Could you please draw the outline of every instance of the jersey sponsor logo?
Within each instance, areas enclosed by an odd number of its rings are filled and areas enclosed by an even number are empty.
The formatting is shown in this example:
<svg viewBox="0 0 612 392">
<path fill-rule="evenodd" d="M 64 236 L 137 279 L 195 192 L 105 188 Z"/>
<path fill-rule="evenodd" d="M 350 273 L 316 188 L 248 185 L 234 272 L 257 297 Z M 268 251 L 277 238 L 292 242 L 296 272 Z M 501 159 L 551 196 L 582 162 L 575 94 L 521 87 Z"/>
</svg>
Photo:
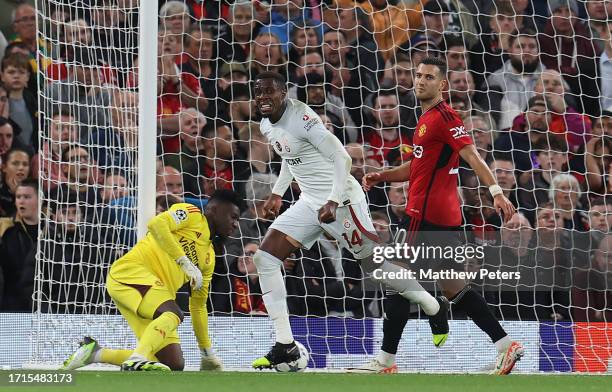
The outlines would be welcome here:
<svg viewBox="0 0 612 392">
<path fill-rule="evenodd" d="M 179 243 L 181 246 L 186 256 L 197 266 L 199 261 L 195 241 L 186 239 L 185 237 L 181 237 L 179 241 Z"/>
<path fill-rule="evenodd" d="M 452 134 L 453 139 L 457 139 L 465 136 L 469 136 L 467 132 L 464 127 L 465 126 L 457 126 L 459 127 L 454 127 L 449 130 Z"/>
<path fill-rule="evenodd" d="M 300 160 L 302 159 L 298 157 L 299 158 L 287 159 L 286 160 L 286 161 L 288 165 L 293 166 L 298 165 L 304 163 Z"/>
<path fill-rule="evenodd" d="M 312 128 L 319 123 L 319 119 L 317 118 L 309 118 L 309 119 L 304 126 L 304 128 L 307 132 Z M 305 117 L 307 117 L 306 115 Z"/>
<path fill-rule="evenodd" d="M 201 237 L 202 233 L 198 232 L 196 232 L 196 238 L 199 239 Z"/>
<path fill-rule="evenodd" d="M 418 130 L 418 135 L 419 137 L 423 137 L 427 130 L 427 128 L 425 124 L 423 124 Z"/>
<path fill-rule="evenodd" d="M 414 145 L 413 148 L 413 155 L 417 158 L 421 158 L 423 155 L 424 149 L 423 151 L 423 146 L 418 145 Z"/>
</svg>

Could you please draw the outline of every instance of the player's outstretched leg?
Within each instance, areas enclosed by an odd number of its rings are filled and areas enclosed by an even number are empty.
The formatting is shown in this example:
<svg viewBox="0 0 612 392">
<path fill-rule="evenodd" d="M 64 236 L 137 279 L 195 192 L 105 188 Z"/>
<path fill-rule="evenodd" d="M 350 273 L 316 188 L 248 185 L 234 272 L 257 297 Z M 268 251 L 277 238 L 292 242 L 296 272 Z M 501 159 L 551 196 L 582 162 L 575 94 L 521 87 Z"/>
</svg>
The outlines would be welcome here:
<svg viewBox="0 0 612 392">
<path fill-rule="evenodd" d="M 483 297 L 468 285 L 467 285 L 451 298 L 455 309 L 465 312 L 477 326 L 489 336 L 496 346 L 498 353 L 495 364 L 492 367 L 491 374 L 506 375 L 510 373 L 517 362 L 524 356 L 525 352 L 524 348 L 521 343 L 511 340 L 499 322 L 492 313 Z M 441 281 L 437 283 L 446 291 L 445 287 L 451 286 L 454 281 Z"/>
<path fill-rule="evenodd" d="M 63 366 L 60 370 L 75 370 L 88 365 L 95 362 L 95 358 L 100 349 L 101 349 L 99 345 L 96 340 L 86 335 L 80 343 L 80 346 L 69 358 L 64 361 Z"/>
<path fill-rule="evenodd" d="M 380 273 L 372 277 L 394 290 L 407 300 L 419 305 L 424 312 L 429 317 L 429 321 L 432 332 L 432 339 L 435 346 L 440 347 L 446 342 L 449 333 L 448 316 L 448 300 L 442 296 L 435 298 L 424 289 L 416 279 L 403 278 L 389 279 L 388 276 L 402 276 L 402 272 L 403 268 L 387 261 L 385 261 L 381 264 L 374 263 L 372 256 L 360 260 L 364 272 L 371 273 L 376 269 L 381 269 Z M 380 279 L 376 279 L 376 276 L 383 277 Z"/>
</svg>

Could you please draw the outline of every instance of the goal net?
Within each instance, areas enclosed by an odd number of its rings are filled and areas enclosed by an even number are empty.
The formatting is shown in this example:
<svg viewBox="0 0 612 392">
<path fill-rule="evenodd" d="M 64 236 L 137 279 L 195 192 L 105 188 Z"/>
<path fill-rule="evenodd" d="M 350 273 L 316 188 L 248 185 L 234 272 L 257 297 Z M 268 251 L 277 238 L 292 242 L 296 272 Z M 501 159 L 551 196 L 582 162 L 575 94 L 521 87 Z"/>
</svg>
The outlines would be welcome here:
<svg viewBox="0 0 612 392">
<path fill-rule="evenodd" d="M 612 266 L 609 262 L 611 213 L 612 91 L 610 6 L 601 1 L 507 1 L 475 2 L 452 0 L 408 1 L 387 0 L 159 1 L 159 19 L 145 22 L 158 25 L 158 36 L 139 36 L 143 0 L 38 0 L 39 173 L 42 207 L 32 314 L 2 315 L 32 326 L 21 350 L 29 363 L 58 364 L 73 351 L 82 335 L 92 335 L 108 347 L 133 347 L 134 337 L 103 288 L 108 267 L 136 243 L 139 208 L 160 211 L 181 200 L 203 207 L 214 189 L 235 189 L 246 201 L 238 232 L 216 246 L 218 254 L 208 303 L 212 344 L 228 369 L 244 368 L 273 343 L 273 331 L 264 307 L 252 257 L 271 223 L 258 217 L 279 171 L 280 159 L 259 130 L 259 116 L 253 102 L 252 79 L 262 71 L 278 71 L 288 80 L 288 97 L 308 103 L 346 147 L 354 162 L 350 173 L 359 180 L 366 173 L 401 164 L 413 154 L 412 139 L 421 113 L 414 92 L 415 68 L 425 56 L 439 56 L 447 62 L 449 87 L 444 96 L 462 119 L 477 149 L 520 214 L 504 225 L 487 190 L 466 163 L 461 163 L 458 174 L 464 232 L 472 244 L 486 247 L 486 258 L 467 262 L 464 270 L 477 272 L 471 284 L 485 299 L 510 336 L 526 345 L 527 355 L 516 367 L 519 372 L 558 371 L 606 372 L 612 344 Z M 370 284 L 348 253 L 323 236 L 308 250 L 299 250 L 283 263 L 293 334 L 312 352 L 310 367 L 339 369 L 363 363 L 380 350 L 387 293 Z M 442 350 L 432 348 L 427 320 L 413 304 L 396 359 L 402 371 L 477 372 L 495 359 L 495 345 L 463 312 L 452 310 L 451 336 Z M 367 193 L 373 220 L 380 236 L 390 240 L 405 217 L 406 183 L 387 183 Z M 138 167 L 156 165 L 156 206 L 138 206 Z M 138 101 L 138 73 L 151 66 L 157 75 L 157 107 L 143 107 Z M 188 367 L 198 367 L 197 347 L 188 318 L 179 328 Z M 145 65 L 138 60 L 139 41 L 157 39 L 158 63 Z M 156 139 L 157 153 L 145 161 L 138 158 L 140 131 Z M 479 273 L 483 270 L 521 272 L 523 279 L 511 282 Z M 156 114 L 157 130 L 138 127 L 139 111 Z M 285 209 L 300 196 L 295 183 L 283 197 Z M 181 291 L 176 300 L 186 310 L 188 293 Z"/>
</svg>

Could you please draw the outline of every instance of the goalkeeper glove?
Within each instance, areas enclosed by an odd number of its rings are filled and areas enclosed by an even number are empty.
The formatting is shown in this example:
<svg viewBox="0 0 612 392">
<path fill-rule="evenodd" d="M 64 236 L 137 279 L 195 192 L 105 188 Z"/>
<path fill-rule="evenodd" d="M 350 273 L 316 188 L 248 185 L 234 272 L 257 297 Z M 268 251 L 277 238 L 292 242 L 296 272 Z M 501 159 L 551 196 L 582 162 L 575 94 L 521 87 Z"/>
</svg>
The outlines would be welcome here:
<svg viewBox="0 0 612 392">
<path fill-rule="evenodd" d="M 207 348 L 209 349 L 201 349 L 201 361 L 200 370 L 205 371 L 218 371 L 222 370 L 222 364 L 220 361 L 215 355 L 212 350 L 213 349 Z"/>
<path fill-rule="evenodd" d="M 193 290 L 200 290 L 203 286 L 203 279 L 201 271 L 192 262 L 187 256 L 180 256 L 176 261 L 183 271 L 189 278 L 190 282 L 190 285 Z"/>
</svg>

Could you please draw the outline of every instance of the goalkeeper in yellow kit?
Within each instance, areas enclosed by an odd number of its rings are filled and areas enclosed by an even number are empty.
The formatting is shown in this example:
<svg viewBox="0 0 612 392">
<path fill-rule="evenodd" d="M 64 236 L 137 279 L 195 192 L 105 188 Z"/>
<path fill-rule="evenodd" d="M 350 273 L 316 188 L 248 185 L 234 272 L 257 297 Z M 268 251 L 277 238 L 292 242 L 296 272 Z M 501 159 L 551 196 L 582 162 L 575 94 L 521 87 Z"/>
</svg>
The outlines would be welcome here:
<svg viewBox="0 0 612 392">
<path fill-rule="evenodd" d="M 216 235 L 229 236 L 238 226 L 240 198 L 233 191 L 219 190 L 212 195 L 203 214 L 196 206 L 186 203 L 174 204 L 166 211 L 153 218 L 148 224 L 149 233 L 125 255 L 113 263 L 107 277 L 106 287 L 115 304 L 135 334 L 138 341 L 135 350 L 102 348 L 93 338 L 86 337 L 79 349 L 65 361 L 63 369 L 73 370 L 92 363 L 105 363 L 117 365 L 124 371 L 183 370 L 184 360 L 177 331 L 177 327 L 183 319 L 183 315 L 175 300 L 177 291 L 186 283 L 190 281 L 191 291 L 189 306 L 194 331 L 201 353 L 201 370 L 221 370 L 221 365 L 211 350 L 206 303 L 215 263 L 215 253 L 211 241 Z"/>
</svg>

